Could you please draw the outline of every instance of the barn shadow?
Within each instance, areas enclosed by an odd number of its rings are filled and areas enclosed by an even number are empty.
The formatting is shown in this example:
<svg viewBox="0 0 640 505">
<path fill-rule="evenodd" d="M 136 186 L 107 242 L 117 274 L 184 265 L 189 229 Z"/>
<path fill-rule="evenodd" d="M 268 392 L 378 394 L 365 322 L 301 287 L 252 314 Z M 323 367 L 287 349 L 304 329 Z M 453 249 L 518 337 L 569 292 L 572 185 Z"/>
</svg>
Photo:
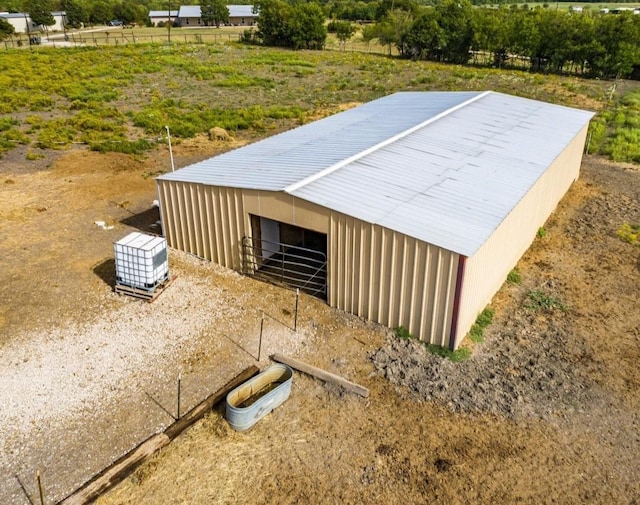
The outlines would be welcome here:
<svg viewBox="0 0 640 505">
<path fill-rule="evenodd" d="M 139 213 L 134 213 L 120 221 L 120 223 L 138 230 L 144 232 L 155 234 L 161 234 L 162 232 L 161 227 L 157 224 L 160 219 L 160 213 L 158 207 L 153 206 Z"/>
<path fill-rule="evenodd" d="M 115 258 L 108 258 L 95 265 L 92 269 L 95 275 L 96 275 L 108 285 L 112 288 L 115 288 L 116 281 L 115 268 Z"/>
</svg>

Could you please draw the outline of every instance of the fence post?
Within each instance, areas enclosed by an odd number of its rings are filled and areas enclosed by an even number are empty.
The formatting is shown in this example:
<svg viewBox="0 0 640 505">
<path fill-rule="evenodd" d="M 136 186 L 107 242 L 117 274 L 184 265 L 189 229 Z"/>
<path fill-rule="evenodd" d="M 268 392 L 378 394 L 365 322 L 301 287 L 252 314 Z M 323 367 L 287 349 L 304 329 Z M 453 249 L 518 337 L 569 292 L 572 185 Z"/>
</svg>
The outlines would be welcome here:
<svg viewBox="0 0 640 505">
<path fill-rule="evenodd" d="M 296 288 L 295 310 L 294 313 L 294 331 L 297 332 L 298 311 L 299 301 L 299 288 Z"/>
<path fill-rule="evenodd" d="M 260 361 L 261 355 L 262 336 L 263 334 L 264 316 L 264 312 L 262 312 L 261 322 L 260 327 L 259 344 L 258 355 L 258 362 Z"/>
<path fill-rule="evenodd" d="M 180 410 L 181 390 L 181 372 L 179 372 L 177 386 L 178 384 L 177 395 L 177 420 L 180 420 Z"/>
<path fill-rule="evenodd" d="M 38 470 L 36 475 L 38 487 L 39 491 L 40 505 L 44 505 L 44 496 L 42 487 L 40 471 Z"/>
</svg>

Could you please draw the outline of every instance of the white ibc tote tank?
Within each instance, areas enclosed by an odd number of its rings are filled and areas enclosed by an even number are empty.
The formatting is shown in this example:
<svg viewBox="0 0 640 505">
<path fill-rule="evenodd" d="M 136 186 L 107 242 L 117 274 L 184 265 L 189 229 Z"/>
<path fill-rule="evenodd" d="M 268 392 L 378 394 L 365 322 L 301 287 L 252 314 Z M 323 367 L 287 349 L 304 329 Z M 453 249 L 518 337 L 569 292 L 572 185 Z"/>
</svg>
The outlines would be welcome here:
<svg viewBox="0 0 640 505">
<path fill-rule="evenodd" d="M 114 247 L 117 284 L 150 291 L 169 278 L 167 243 L 165 238 L 149 235 L 139 232 L 133 232 L 114 243 Z"/>
</svg>

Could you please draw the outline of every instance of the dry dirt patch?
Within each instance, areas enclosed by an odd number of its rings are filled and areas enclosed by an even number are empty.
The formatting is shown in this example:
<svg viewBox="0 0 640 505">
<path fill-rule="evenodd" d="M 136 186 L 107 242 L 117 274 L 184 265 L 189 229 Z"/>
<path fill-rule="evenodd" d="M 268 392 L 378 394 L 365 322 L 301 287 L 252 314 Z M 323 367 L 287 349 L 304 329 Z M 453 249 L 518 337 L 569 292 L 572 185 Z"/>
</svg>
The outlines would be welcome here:
<svg viewBox="0 0 640 505">
<path fill-rule="evenodd" d="M 458 367 L 406 346 L 403 351 L 384 328 L 330 309 L 320 301 L 304 297 L 298 338 L 274 321 L 269 334 L 275 350 L 283 350 L 362 384 L 372 391 L 368 402 L 296 373 L 291 399 L 244 435 L 231 431 L 218 410 L 185 434 L 99 503 L 406 503 L 632 503 L 639 498 L 640 448 L 638 347 L 640 336 L 640 251 L 616 238 L 615 231 L 622 222 L 640 222 L 640 186 L 637 169 L 588 158 L 582 174 L 547 225 L 547 236 L 536 241 L 519 265 L 524 283 L 505 287 L 494 299 L 497 315 L 484 344 L 477 345 L 472 359 Z M 60 342 L 77 342 L 73 349 L 93 359 L 56 360 L 66 368 L 88 373 L 87 395 L 73 415 L 52 420 L 52 412 L 22 412 L 26 425 L 3 424 L 0 502 L 29 503 L 17 482 L 18 475 L 33 498 L 35 470 L 43 471 L 48 500 L 61 498 L 109 461 L 172 420 L 149 396 L 170 409 L 174 398 L 173 380 L 179 368 L 186 371 L 185 402 L 194 404 L 241 366 L 254 362 L 251 351 L 260 310 L 287 323 L 292 293 L 239 276 L 175 253 L 171 262 L 180 276 L 171 290 L 149 307 L 112 294 L 112 242 L 132 229 L 150 230 L 157 217 L 150 203 L 156 198 L 152 175 L 169 167 L 168 151 L 140 159 L 69 151 L 43 171 L 3 165 L 0 205 L 0 252 L 5 280 L 0 287 L 0 352 L 19 370 L 33 370 L 33 380 L 40 379 L 37 365 L 49 367 Z M 534 314 L 524 307 L 528 291 L 541 288 L 562 299 L 569 310 Z M 202 144 L 176 146 L 176 165 L 182 166 L 225 148 L 202 140 Z M 111 360 L 133 355 L 148 360 L 122 367 L 105 381 L 96 372 L 101 348 Z M 53 403 L 65 390 L 51 379 L 38 388 L 23 386 L 25 395 Z M 196 322 L 185 341 L 176 329 L 191 318 Z M 114 224 L 113 230 L 101 230 L 93 223 L 100 218 Z M 110 332 L 123 338 L 120 349 L 110 347 Z M 31 369 L 15 349 L 30 350 Z M 18 399 L 13 388 L 0 394 L 1 399 Z M 238 345 L 229 342 L 228 335 L 243 336 Z M 377 363 L 385 351 L 394 359 Z M 151 307 L 166 313 L 163 320 Z M 79 369 L 94 363 L 94 371 Z"/>
</svg>

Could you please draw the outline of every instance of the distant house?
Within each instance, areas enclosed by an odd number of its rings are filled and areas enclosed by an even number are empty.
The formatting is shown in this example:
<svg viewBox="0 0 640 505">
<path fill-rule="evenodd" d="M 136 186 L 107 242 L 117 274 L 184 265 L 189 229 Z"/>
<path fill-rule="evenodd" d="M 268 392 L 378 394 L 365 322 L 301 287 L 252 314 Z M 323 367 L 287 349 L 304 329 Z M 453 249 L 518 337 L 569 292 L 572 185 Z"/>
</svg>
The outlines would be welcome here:
<svg viewBox="0 0 640 505">
<path fill-rule="evenodd" d="M 229 13 L 229 24 L 235 26 L 251 26 L 255 24 L 256 19 L 257 15 L 253 11 L 253 5 L 228 5 Z"/>
<path fill-rule="evenodd" d="M 253 13 L 253 5 L 227 5 L 229 12 L 229 18 L 228 25 L 237 26 L 251 26 L 255 24 L 257 15 Z M 178 13 L 178 24 L 183 27 L 203 26 L 206 24 L 202 21 L 201 14 L 201 7 L 198 5 L 188 5 L 186 6 L 180 6 Z"/>
<path fill-rule="evenodd" d="M 3 18 L 11 24 L 14 28 L 16 33 L 28 33 L 48 30 L 51 31 L 63 31 L 66 20 L 66 12 L 62 11 L 54 11 L 52 14 L 55 22 L 54 25 L 47 27 L 34 24 L 28 13 L 0 13 L 0 17 Z"/>
<path fill-rule="evenodd" d="M 166 23 L 169 22 L 173 23 L 177 20 L 179 11 L 175 10 L 159 10 L 155 11 L 149 11 L 149 19 L 152 26 L 156 26 L 162 22 Z"/>
<path fill-rule="evenodd" d="M 204 23 L 201 18 L 201 7 L 198 5 L 192 5 L 190 6 L 180 6 L 178 14 L 178 24 L 183 27 L 198 26 L 204 26 Z"/>
</svg>

